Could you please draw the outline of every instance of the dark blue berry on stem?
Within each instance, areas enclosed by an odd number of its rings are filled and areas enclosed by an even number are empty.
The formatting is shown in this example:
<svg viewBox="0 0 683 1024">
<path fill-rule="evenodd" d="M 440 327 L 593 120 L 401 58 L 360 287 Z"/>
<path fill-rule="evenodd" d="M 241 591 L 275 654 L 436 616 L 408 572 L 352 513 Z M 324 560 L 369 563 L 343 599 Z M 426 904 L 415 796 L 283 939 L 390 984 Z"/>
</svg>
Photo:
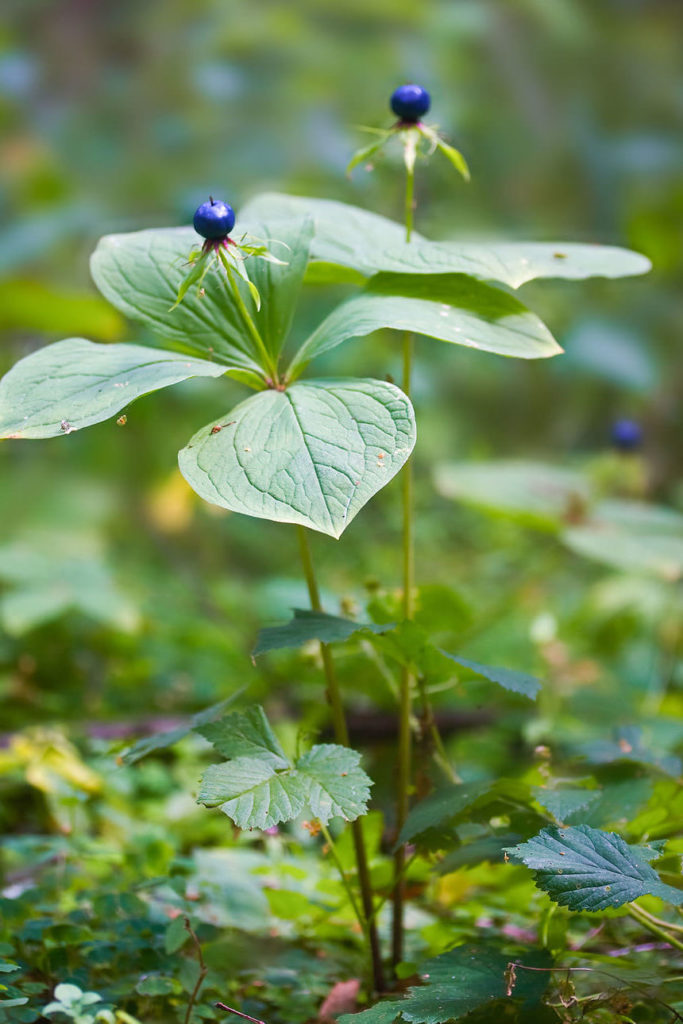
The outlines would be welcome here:
<svg viewBox="0 0 683 1024">
<path fill-rule="evenodd" d="M 640 447 L 642 440 L 642 429 L 640 425 L 637 421 L 629 419 L 619 419 L 613 424 L 612 431 L 612 442 L 615 448 L 622 451 L 632 451 Z"/>
<path fill-rule="evenodd" d="M 392 110 L 401 121 L 415 124 L 429 110 L 431 103 L 430 95 L 427 90 L 417 84 L 407 84 L 398 87 L 391 96 L 390 104 Z"/>
<path fill-rule="evenodd" d="M 210 198 L 210 200 L 200 205 L 194 214 L 193 225 L 198 234 L 208 240 L 220 240 L 226 238 L 235 225 L 235 214 L 233 208 L 227 203 Z"/>
</svg>

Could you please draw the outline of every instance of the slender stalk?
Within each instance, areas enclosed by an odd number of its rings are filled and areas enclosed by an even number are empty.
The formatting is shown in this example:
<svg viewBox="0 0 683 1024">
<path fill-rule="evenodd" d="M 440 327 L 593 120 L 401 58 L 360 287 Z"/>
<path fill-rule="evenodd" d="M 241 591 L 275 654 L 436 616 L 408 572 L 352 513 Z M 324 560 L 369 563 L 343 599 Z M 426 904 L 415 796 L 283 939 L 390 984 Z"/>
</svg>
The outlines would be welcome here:
<svg viewBox="0 0 683 1024">
<path fill-rule="evenodd" d="M 374 989 L 378 992 L 384 991 L 384 977 L 378 933 L 374 919 L 374 903 L 364 838 L 361 822 L 357 818 L 351 825 L 363 911 L 367 927 L 367 937 L 372 965 L 372 974 Z M 338 683 L 330 649 L 327 644 L 321 644 L 320 648 L 327 689 L 327 696 L 330 707 L 336 741 L 342 746 L 349 746 L 349 735 Z M 321 611 L 322 607 L 306 528 L 298 524 L 297 529 L 299 540 L 302 565 L 312 610 Z"/>
<path fill-rule="evenodd" d="M 333 838 L 326 825 L 319 821 L 321 831 L 333 860 L 338 871 L 355 915 L 363 933 L 367 940 L 368 928 L 368 923 L 358 905 L 349 879 L 338 854 Z"/>
<path fill-rule="evenodd" d="M 642 906 L 637 905 L 641 915 L 653 923 L 668 930 L 676 932 L 683 932 L 683 925 L 682 925 L 659 918 L 647 911 Z"/>
<path fill-rule="evenodd" d="M 640 923 L 643 927 L 654 935 L 662 939 L 679 950 L 683 950 L 683 943 L 677 938 L 649 919 L 650 915 L 643 911 L 638 905 L 631 903 L 628 912 L 630 916 Z"/>
<path fill-rule="evenodd" d="M 201 945 L 189 919 L 186 916 L 184 920 L 185 927 L 191 938 L 197 953 L 199 969 L 198 975 L 188 1003 L 184 1019 L 184 1024 L 189 1024 L 193 1009 L 200 991 L 201 987 L 208 972 L 208 968 L 204 960 Z"/>
<path fill-rule="evenodd" d="M 414 163 L 407 162 L 406 167 L 405 209 L 406 242 L 410 242 L 413 228 L 414 210 L 414 182 L 415 178 L 414 171 Z"/>
<path fill-rule="evenodd" d="M 418 686 L 422 708 L 423 720 L 429 732 L 433 746 L 433 757 L 451 783 L 458 784 L 462 781 L 449 758 L 434 716 L 433 709 L 422 677 L 418 677 Z"/>
<path fill-rule="evenodd" d="M 273 358 L 269 352 L 257 327 L 247 308 L 239 289 L 234 273 L 227 256 L 222 249 L 217 248 L 219 258 L 226 272 L 232 293 L 246 327 L 257 347 L 266 367 L 272 376 L 273 382 L 277 383 L 277 367 Z"/>
</svg>

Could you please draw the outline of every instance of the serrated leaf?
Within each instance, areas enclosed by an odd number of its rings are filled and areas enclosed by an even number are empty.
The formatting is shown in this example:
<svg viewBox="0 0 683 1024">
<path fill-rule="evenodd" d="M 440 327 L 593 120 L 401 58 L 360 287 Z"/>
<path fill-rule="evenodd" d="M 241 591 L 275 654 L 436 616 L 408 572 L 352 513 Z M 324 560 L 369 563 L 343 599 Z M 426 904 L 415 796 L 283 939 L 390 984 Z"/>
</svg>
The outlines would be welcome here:
<svg viewBox="0 0 683 1024">
<path fill-rule="evenodd" d="M 203 776 L 197 801 L 208 807 L 218 806 L 239 827 L 245 829 L 265 829 L 296 817 L 305 805 L 308 794 L 308 781 L 293 769 L 277 773 L 269 763 L 249 757 L 240 757 L 228 762 L 209 766 Z"/>
<path fill-rule="evenodd" d="M 326 644 L 345 641 L 358 632 L 369 631 L 376 633 L 386 632 L 390 626 L 358 622 L 320 612 L 293 608 L 294 618 L 289 622 L 280 626 L 266 627 L 259 631 L 256 645 L 251 653 L 255 656 L 275 650 L 302 646 L 312 640 L 317 640 Z"/>
<path fill-rule="evenodd" d="M 208 723 L 195 726 L 194 730 L 211 742 L 217 751 L 227 758 L 250 757 L 258 758 L 275 768 L 285 768 L 289 766 L 289 762 L 270 726 L 262 707 L 254 706 L 243 712 L 235 712 Z"/>
<path fill-rule="evenodd" d="M 385 382 L 359 379 L 299 382 L 283 391 L 270 390 L 254 395 L 220 419 L 200 430 L 179 454 L 179 467 L 188 482 L 203 499 L 239 513 L 280 522 L 297 523 L 338 538 L 365 503 L 401 469 L 415 444 L 415 420 L 411 403 L 399 388 Z"/>
<path fill-rule="evenodd" d="M 336 308 L 316 329 L 303 344 L 292 361 L 288 374 L 297 376 L 311 360 L 351 338 L 362 337 L 383 328 L 414 332 L 440 340 L 501 355 L 523 358 L 545 358 L 559 354 L 562 350 L 541 320 L 514 296 L 464 275 L 422 275 L 381 274 L 371 279 L 363 293 L 349 299 Z"/>
<path fill-rule="evenodd" d="M 42 348 L 16 363 L 0 382 L 0 436 L 6 438 L 43 438 L 61 436 L 110 418 L 141 396 L 196 376 L 218 377 L 226 374 L 227 366 L 181 354 L 132 344 L 100 344 L 77 338 L 70 338 Z"/>
<path fill-rule="evenodd" d="M 439 649 L 442 654 L 456 663 L 468 669 L 475 674 L 498 684 L 506 690 L 521 694 L 535 701 L 542 684 L 536 677 L 519 671 L 493 666 L 488 666 L 450 653 Z"/>
<path fill-rule="evenodd" d="M 150 753 L 168 748 L 187 736 L 190 732 L 220 717 L 227 709 L 245 691 L 243 686 L 227 698 L 195 715 L 184 724 L 173 729 L 142 738 L 124 751 L 120 756 L 122 763 L 127 764 L 135 763 Z"/>
<path fill-rule="evenodd" d="M 532 787 L 532 794 L 539 804 L 547 810 L 559 823 L 563 823 L 580 811 L 585 809 L 599 800 L 602 793 L 601 789 L 567 788 L 547 789 L 543 787 Z"/>
<path fill-rule="evenodd" d="M 315 746 L 298 760 L 296 766 L 298 773 L 308 780 L 309 786 L 306 801 L 313 816 L 325 824 L 333 817 L 341 817 L 350 822 L 365 813 L 370 796 L 371 780 L 360 767 L 360 754 L 351 749 L 332 744 L 323 744 Z"/>
<path fill-rule="evenodd" d="M 334 265 L 359 271 L 368 276 L 381 272 L 416 274 L 466 274 L 484 280 L 497 281 L 514 288 L 536 278 L 582 279 L 595 276 L 618 277 L 644 274 L 651 268 L 650 260 L 640 254 L 614 246 L 556 242 L 431 242 L 414 232 L 411 243 L 405 243 L 405 229 L 403 225 L 355 206 L 330 200 L 271 193 L 264 193 L 254 198 L 242 211 L 247 218 L 297 217 L 310 216 L 315 220 L 315 232 L 311 247 L 311 259 L 327 264 L 327 280 L 331 279 Z"/>
<path fill-rule="evenodd" d="M 683 904 L 683 892 L 663 883 L 644 858 L 642 851 L 630 847 L 619 835 L 598 830 L 586 825 L 561 828 L 551 827 L 543 830 L 531 840 L 508 849 L 508 853 L 534 871 L 536 883 L 557 903 L 575 911 L 595 912 L 628 903 L 648 893 L 677 905 Z"/>
<path fill-rule="evenodd" d="M 346 1015 L 339 1018 L 339 1024 L 389 1024 L 398 1017 L 412 1024 L 440 1024 L 461 1019 L 473 1011 L 501 999 L 526 1005 L 539 1001 L 552 976 L 546 969 L 552 965 L 550 957 L 543 953 L 533 953 L 514 958 L 497 949 L 463 945 L 424 963 L 420 969 L 423 985 L 411 987 L 402 999 L 382 1002 L 359 1014 Z M 511 959 L 519 959 L 527 966 L 536 968 L 532 971 L 519 970 L 512 996 L 507 995 L 506 969 Z"/>
</svg>

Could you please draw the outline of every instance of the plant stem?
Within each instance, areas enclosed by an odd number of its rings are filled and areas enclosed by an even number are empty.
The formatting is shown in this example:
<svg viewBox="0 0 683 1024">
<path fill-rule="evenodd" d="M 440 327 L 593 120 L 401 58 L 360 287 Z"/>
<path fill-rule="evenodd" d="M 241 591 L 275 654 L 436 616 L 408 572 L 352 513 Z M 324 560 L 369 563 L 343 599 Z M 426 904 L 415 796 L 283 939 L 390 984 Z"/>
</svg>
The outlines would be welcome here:
<svg viewBox="0 0 683 1024">
<path fill-rule="evenodd" d="M 357 819 L 351 825 L 364 916 L 367 926 L 367 939 L 371 956 L 373 985 L 377 992 L 384 992 L 384 976 L 378 935 L 374 915 L 373 895 L 363 832 L 361 822 Z M 338 683 L 329 646 L 321 643 L 320 649 L 336 741 L 343 746 L 349 746 L 349 735 Z M 322 608 L 306 527 L 297 525 L 302 565 L 312 610 L 321 612 Z"/>
<path fill-rule="evenodd" d="M 411 730 L 413 675 L 408 667 L 402 667 L 399 692 L 399 727 L 397 773 L 396 829 L 399 834 L 407 817 L 411 784 L 412 739 Z M 414 617 L 414 550 L 413 527 L 413 483 L 412 462 L 410 458 L 402 470 L 403 550 L 403 616 L 407 621 Z M 394 858 L 394 879 L 392 933 L 392 963 L 394 967 L 403 960 L 403 940 L 405 881 L 404 874 L 405 848 L 402 844 L 396 851 Z M 403 343 L 403 390 L 409 397 L 410 393 L 413 341 L 411 333 L 405 333 Z M 409 238 L 409 228 L 407 223 L 406 227 Z"/>
<path fill-rule="evenodd" d="M 264 367 L 271 374 L 274 384 L 278 381 L 277 367 L 262 338 L 248 310 L 241 294 L 227 255 L 218 247 L 219 258 L 226 272 L 234 298 L 244 322 L 264 361 Z"/>
<path fill-rule="evenodd" d="M 399 698 L 399 724 L 396 814 L 396 829 L 399 834 L 408 813 L 411 782 L 412 739 L 411 726 L 413 676 L 409 668 L 403 667 L 401 671 Z M 414 612 L 413 592 L 414 588 L 413 486 L 412 460 L 408 459 L 402 471 L 403 536 L 402 541 L 403 563 L 403 613 L 406 620 L 412 619 Z M 392 921 L 392 964 L 395 968 L 403 959 L 404 933 L 405 871 L 405 846 L 399 846 L 394 857 L 393 916 Z M 409 160 L 406 148 L 405 226 L 407 244 L 411 240 L 414 210 L 414 158 Z M 403 372 L 402 387 L 405 394 L 410 397 L 413 348 L 413 339 L 411 333 L 405 332 L 403 340 Z"/>
<path fill-rule="evenodd" d="M 683 942 L 673 936 L 663 928 L 649 919 L 650 915 L 637 905 L 631 902 L 629 910 L 629 915 L 639 922 L 645 928 L 653 934 L 680 950 L 683 950 Z"/>
<path fill-rule="evenodd" d="M 367 940 L 368 928 L 368 924 L 357 903 L 351 884 L 340 859 L 333 838 L 326 825 L 319 821 L 321 831 L 341 878 L 343 885 L 348 897 L 355 915 L 363 933 Z"/>
<path fill-rule="evenodd" d="M 683 932 L 683 926 L 657 917 L 644 909 L 641 905 L 637 905 L 640 913 L 642 915 L 653 923 L 662 927 L 668 930 L 672 930 L 675 932 Z"/>
<path fill-rule="evenodd" d="M 203 982 L 208 972 L 203 956 L 201 945 L 188 917 L 184 918 L 185 927 L 191 938 L 196 949 L 199 967 L 199 971 L 198 976 L 190 997 L 184 1019 L 184 1024 L 189 1024 L 192 1012 L 194 1006 Z"/>
<path fill-rule="evenodd" d="M 422 677 L 418 677 L 417 681 L 422 707 L 423 721 L 429 732 L 433 746 L 433 757 L 451 783 L 458 784 L 462 781 L 449 758 L 435 719 L 432 706 Z"/>
</svg>

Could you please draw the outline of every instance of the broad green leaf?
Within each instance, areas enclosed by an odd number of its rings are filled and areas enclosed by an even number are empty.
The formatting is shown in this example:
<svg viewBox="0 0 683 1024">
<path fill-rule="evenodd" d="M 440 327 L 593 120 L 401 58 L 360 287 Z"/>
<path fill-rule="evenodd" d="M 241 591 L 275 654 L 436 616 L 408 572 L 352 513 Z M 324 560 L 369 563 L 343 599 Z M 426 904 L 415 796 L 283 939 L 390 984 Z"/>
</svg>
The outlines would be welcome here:
<svg viewBox="0 0 683 1024">
<path fill-rule="evenodd" d="M 556 902 L 572 910 L 596 912 L 611 907 L 618 907 L 649 893 L 676 905 L 683 905 L 683 892 L 663 883 L 647 862 L 641 850 L 630 847 L 619 835 L 598 830 L 586 825 L 561 828 L 553 827 L 544 829 L 531 840 L 508 849 L 508 853 L 534 871 L 536 883 Z"/>
<path fill-rule="evenodd" d="M 644 274 L 652 267 L 649 260 L 641 254 L 613 246 L 557 242 L 431 242 L 414 233 L 411 243 L 405 243 L 405 229 L 403 225 L 354 206 L 330 200 L 266 193 L 254 198 L 243 211 L 246 218 L 312 217 L 316 225 L 311 248 L 311 259 L 328 264 L 328 278 L 334 265 L 357 270 L 368 276 L 381 272 L 413 274 L 465 274 L 484 280 L 497 281 L 514 288 L 536 278 L 584 279 L 595 276 L 618 277 Z"/>
<path fill-rule="evenodd" d="M 387 632 L 390 626 L 356 622 L 336 616 L 328 615 L 322 612 L 298 609 L 293 609 L 295 618 L 283 625 L 263 628 L 259 633 L 253 652 L 254 657 L 273 650 L 302 646 L 312 640 L 317 640 L 326 644 L 345 641 L 356 633 L 368 630 L 377 633 Z"/>
<path fill-rule="evenodd" d="M 227 758 L 256 757 L 275 768 L 287 768 L 289 763 L 267 719 L 262 707 L 256 705 L 243 712 L 235 712 L 209 722 L 194 726 L 194 730 L 211 742 L 217 751 Z"/>
<path fill-rule="evenodd" d="M 512 958 L 498 949 L 463 945 L 422 964 L 420 970 L 422 984 L 410 988 L 402 999 L 380 1002 L 362 1013 L 341 1016 L 338 1024 L 391 1024 L 397 1017 L 412 1024 L 440 1024 L 461 1019 L 481 1007 L 490 1006 L 493 1013 L 493 1001 L 504 1000 L 508 1004 L 520 1001 L 525 1005 L 538 1002 L 549 983 L 551 975 L 546 969 L 553 964 L 548 955 L 543 953 L 528 953 Z M 534 969 L 530 971 L 519 970 L 512 993 L 508 996 L 507 966 L 513 958 Z M 505 1008 L 505 1019 L 520 1020 L 517 1016 L 509 1018 Z M 497 1015 L 490 1020 L 504 1019 Z"/>
<path fill-rule="evenodd" d="M 195 715 L 184 724 L 173 729 L 142 738 L 123 752 L 120 756 L 121 762 L 127 764 L 135 763 L 150 753 L 168 748 L 183 739 L 191 732 L 221 717 L 227 709 L 244 691 L 244 686 L 222 701 Z"/>
<path fill-rule="evenodd" d="M 500 685 L 507 690 L 521 694 L 535 700 L 542 684 L 537 678 L 522 672 L 505 668 L 484 665 L 459 656 L 453 655 L 448 652 L 441 650 L 443 655 L 474 673 Z"/>
<path fill-rule="evenodd" d="M 617 728 L 613 734 L 596 739 L 590 739 L 578 745 L 578 751 L 593 764 L 606 764 L 621 762 L 649 765 L 667 774 L 678 777 L 682 769 L 681 760 L 660 745 L 651 737 L 646 737 L 642 728 L 637 725 Z"/>
<path fill-rule="evenodd" d="M 672 509 L 635 501 L 611 500 L 602 502 L 592 511 L 588 521 L 565 529 L 562 538 L 564 543 L 576 553 L 621 570 L 655 576 L 665 581 L 676 582 L 683 576 L 683 515 Z"/>
<path fill-rule="evenodd" d="M 301 776 L 308 780 L 308 790 L 306 800 L 313 816 L 326 824 L 332 817 L 341 817 L 351 822 L 366 812 L 370 794 L 371 780 L 360 767 L 360 754 L 351 749 L 332 744 L 323 744 L 315 746 L 297 761 L 296 767 Z"/>
<path fill-rule="evenodd" d="M 131 344 L 100 344 L 73 337 L 42 348 L 16 363 L 0 382 L 0 438 L 43 438 L 61 436 L 110 418 L 141 396 L 195 376 L 219 377 L 226 373 L 226 366 L 178 353 Z"/>
<path fill-rule="evenodd" d="M 544 358 L 558 355 L 562 350 L 540 319 L 512 295 L 464 275 L 411 276 L 396 274 L 381 274 L 371 279 L 364 291 L 341 304 L 322 322 L 303 344 L 292 361 L 288 374 L 297 376 L 311 360 L 351 338 L 362 337 L 382 328 L 410 331 L 444 341 L 501 355 L 523 358 Z"/>
<path fill-rule="evenodd" d="M 450 463 L 437 466 L 435 472 L 435 486 L 442 496 L 477 506 L 489 512 L 510 517 L 522 523 L 539 528 L 556 530 L 574 513 L 584 508 L 590 499 L 589 486 L 584 476 L 571 470 L 538 463 L 506 460 L 481 463 Z"/>
<path fill-rule="evenodd" d="M 299 382 L 283 391 L 270 390 L 254 395 L 215 422 L 203 427 L 179 454 L 179 467 L 188 482 L 203 499 L 239 513 L 280 522 L 298 523 L 338 538 L 365 503 L 397 473 L 409 456 L 415 441 L 415 421 L 411 403 L 401 390 L 387 382 L 361 379 Z"/>
<path fill-rule="evenodd" d="M 577 813 L 587 808 L 599 800 L 602 791 L 598 789 L 565 788 L 549 789 L 542 787 L 533 787 L 532 793 L 537 802 L 548 811 L 559 823 L 563 823 Z"/>
<path fill-rule="evenodd" d="M 493 783 L 489 780 L 448 786 L 434 792 L 415 806 L 409 813 L 398 839 L 399 844 L 405 843 L 432 829 L 439 829 L 449 825 L 465 811 L 477 805 L 485 806 L 491 802 L 512 800 L 517 803 L 528 801 L 529 791 L 525 784 L 512 780 L 501 779 Z"/>
<path fill-rule="evenodd" d="M 225 271 L 212 256 L 203 283 L 203 294 L 191 286 L 180 304 L 175 306 L 178 291 L 187 274 L 189 257 L 202 241 L 192 228 L 169 228 L 106 236 L 101 239 L 91 259 L 92 276 L 103 295 L 124 314 L 149 326 L 166 340 L 181 348 L 261 376 L 260 356 L 229 286 Z M 246 234 L 266 241 L 275 256 L 287 264 L 272 263 L 255 256 L 247 257 L 245 269 L 261 296 L 261 310 L 257 310 L 248 283 L 235 275 L 242 298 L 271 353 L 279 351 L 290 325 L 307 259 L 311 226 L 300 218 L 295 224 L 280 220 L 275 226 L 261 222 L 249 225 L 241 221 L 231 236 L 237 241 Z"/>
<path fill-rule="evenodd" d="M 646 776 L 622 779 L 605 783 L 599 794 L 599 799 L 590 805 L 590 809 L 581 813 L 581 823 L 603 828 L 610 825 L 626 828 L 636 817 L 638 813 L 650 800 L 654 787 L 653 779 Z"/>
<path fill-rule="evenodd" d="M 304 807 L 308 793 L 308 780 L 292 769 L 276 773 L 271 762 L 262 761 L 252 757 L 240 757 L 224 763 L 209 766 L 203 776 L 197 801 L 208 807 L 218 806 L 239 827 L 245 829 L 265 829 L 296 817 Z"/>
<path fill-rule="evenodd" d="M 166 928 L 164 935 L 164 949 L 167 955 L 172 955 L 181 949 L 187 942 L 190 938 L 190 933 L 186 925 L 186 919 L 183 915 L 173 919 Z"/>
</svg>

